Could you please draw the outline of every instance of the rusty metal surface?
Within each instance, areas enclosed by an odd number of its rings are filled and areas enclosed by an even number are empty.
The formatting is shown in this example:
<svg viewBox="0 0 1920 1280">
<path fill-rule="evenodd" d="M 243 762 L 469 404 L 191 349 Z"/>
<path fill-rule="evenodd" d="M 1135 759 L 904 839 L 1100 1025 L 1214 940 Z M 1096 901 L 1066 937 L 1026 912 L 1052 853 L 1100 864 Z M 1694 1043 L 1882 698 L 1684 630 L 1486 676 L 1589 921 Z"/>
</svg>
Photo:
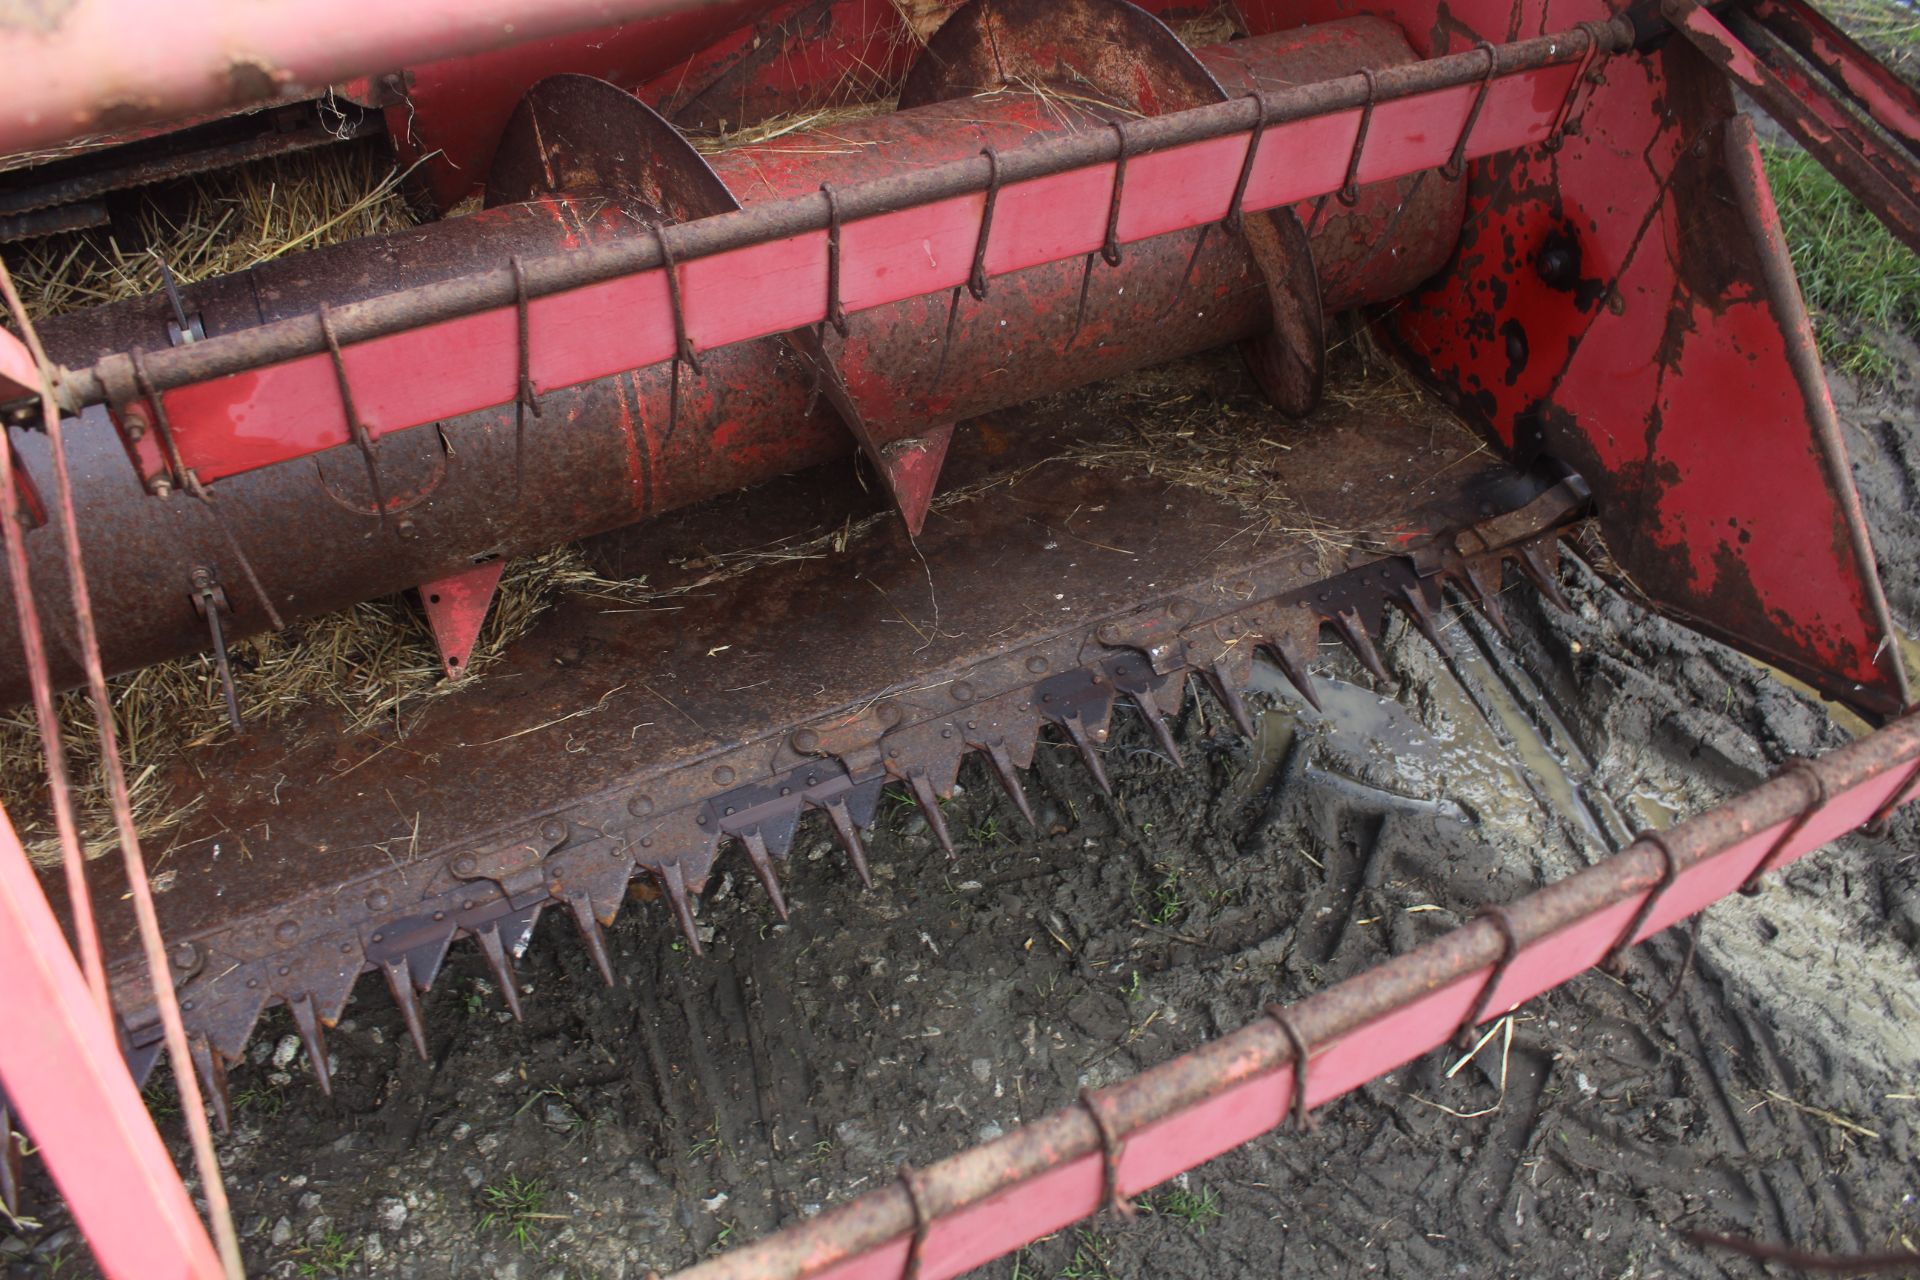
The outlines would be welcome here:
<svg viewBox="0 0 1920 1280">
<path fill-rule="evenodd" d="M 898 527 L 881 521 L 843 556 L 781 563 L 678 601 L 671 628 L 646 613 L 603 613 L 586 603 L 557 612 L 479 688 L 433 701 L 399 744 L 379 732 L 348 741 L 301 721 L 210 752 L 195 766 L 222 784 L 171 855 L 176 887 L 161 898 L 189 1025 L 231 1059 L 269 1000 L 311 1011 L 316 1029 L 336 1018 L 356 977 L 375 966 L 424 988 L 456 935 L 517 942 L 547 904 L 566 904 L 589 937 L 620 908 L 635 868 L 650 873 L 691 930 L 690 900 L 727 842 L 783 859 L 802 815 L 817 808 L 848 829 L 866 825 L 888 780 L 911 783 L 927 804 L 948 790 L 969 749 L 1024 767 L 1044 725 L 1097 746 L 1117 702 L 1176 711 L 1189 674 L 1202 672 L 1238 706 L 1256 645 L 1267 644 L 1301 683 L 1324 621 L 1346 622 L 1349 636 L 1379 632 L 1389 602 L 1420 616 L 1437 608 L 1441 583 L 1475 580 L 1449 548 L 1459 528 L 1528 504 L 1542 487 L 1477 451 L 1472 436 L 1445 422 L 1325 414 L 1298 430 L 1282 483 L 1306 507 L 1356 533 L 1348 552 L 1288 536 L 1239 548 L 1245 515 L 1130 473 L 1026 464 L 1009 488 L 935 511 L 913 552 Z M 1024 432 L 1003 419 L 997 431 L 964 434 L 960 475 L 987 476 Z M 1391 473 L 1442 476 L 1411 496 L 1350 483 L 1352 476 Z M 153 1042 L 137 985 L 116 984 L 135 1047 Z M 844 589 L 860 578 L 918 627 L 873 627 L 868 593 Z M 1501 559 L 1552 538 L 1551 528 L 1476 557 L 1480 582 Z M 680 546 L 672 519 L 647 530 L 651 566 Z M 103 923 L 110 955 L 126 955 L 127 921 L 111 914 Z M 745 512 L 764 499 L 739 497 L 716 508 L 737 532 Z M 1431 544 L 1437 570 L 1425 577 L 1405 551 Z M 1049 601 L 1009 622 L 1009 600 Z"/>
</svg>

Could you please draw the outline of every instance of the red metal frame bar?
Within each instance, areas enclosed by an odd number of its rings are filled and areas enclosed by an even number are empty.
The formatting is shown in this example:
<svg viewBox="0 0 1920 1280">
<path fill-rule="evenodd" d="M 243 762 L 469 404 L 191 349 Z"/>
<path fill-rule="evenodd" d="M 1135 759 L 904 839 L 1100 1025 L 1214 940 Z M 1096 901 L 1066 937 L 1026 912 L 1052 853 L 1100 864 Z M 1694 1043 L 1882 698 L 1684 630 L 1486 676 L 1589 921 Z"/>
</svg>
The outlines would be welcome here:
<svg viewBox="0 0 1920 1280">
<path fill-rule="evenodd" d="M 1428 1052 L 1479 1021 L 1497 1017 L 1741 888 L 1759 868 L 1778 868 L 1912 800 L 1920 757 L 1920 715 L 1914 713 L 1867 738 L 1778 775 L 1770 782 L 1401 956 L 1137 1076 L 1085 1095 L 1080 1103 L 914 1173 L 910 1184 L 880 1190 L 680 1274 L 682 1280 L 895 1280 L 905 1273 L 929 1280 L 958 1275 L 1259 1136 Z M 1310 1070 L 1300 1071 L 1294 1044 L 1305 1047 Z"/>
<path fill-rule="evenodd" d="M 1843 81 L 1841 94 L 1806 71 L 1788 52 L 1788 44 L 1769 28 L 1743 14 L 1730 13 L 1725 23 L 1694 0 L 1664 0 L 1661 11 L 1697 48 L 1750 93 L 1803 146 L 1831 171 L 1902 241 L 1920 253 L 1920 156 L 1883 137 L 1859 117 Z M 1873 100 L 1883 111 L 1896 109 L 1898 100 L 1880 93 Z M 1876 114 L 1875 121 L 1891 131 L 1900 123 L 1897 114 L 1882 122 Z"/>
<path fill-rule="evenodd" d="M 9 87 L 10 109 L 0 115 L 0 155 L 47 146 L 81 135 L 323 92 L 327 86 L 408 65 L 500 48 L 541 38 L 704 6 L 713 0 L 417 0 L 402 5 L 370 0 L 322 9 L 288 0 L 165 6 L 142 0 L 81 0 L 49 10 L 12 7 L 0 19 L 0 77 Z"/>
<path fill-rule="evenodd" d="M 106 1016 L 91 996 L 10 822 L 0 810 L 0 973 L 7 976 L 0 984 L 0 1086 L 16 1110 L 20 1126 L 31 1136 L 106 1277 L 145 1280 L 218 1280 L 222 1266 L 130 1076 Z"/>
</svg>

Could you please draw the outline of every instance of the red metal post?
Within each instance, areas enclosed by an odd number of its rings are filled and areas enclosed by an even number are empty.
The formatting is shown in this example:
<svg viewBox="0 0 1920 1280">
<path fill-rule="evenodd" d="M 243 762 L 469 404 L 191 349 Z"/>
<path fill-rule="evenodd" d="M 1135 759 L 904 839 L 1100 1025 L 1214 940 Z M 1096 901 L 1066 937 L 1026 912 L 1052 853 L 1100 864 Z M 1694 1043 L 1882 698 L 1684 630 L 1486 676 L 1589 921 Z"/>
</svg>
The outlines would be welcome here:
<svg viewBox="0 0 1920 1280">
<path fill-rule="evenodd" d="M 44 1160 L 109 1280 L 217 1280 L 223 1273 L 212 1244 L 127 1070 L 113 1032 L 90 995 L 9 819 L 0 810 L 0 975 L 0 1028 L 0 1084 Z"/>
</svg>

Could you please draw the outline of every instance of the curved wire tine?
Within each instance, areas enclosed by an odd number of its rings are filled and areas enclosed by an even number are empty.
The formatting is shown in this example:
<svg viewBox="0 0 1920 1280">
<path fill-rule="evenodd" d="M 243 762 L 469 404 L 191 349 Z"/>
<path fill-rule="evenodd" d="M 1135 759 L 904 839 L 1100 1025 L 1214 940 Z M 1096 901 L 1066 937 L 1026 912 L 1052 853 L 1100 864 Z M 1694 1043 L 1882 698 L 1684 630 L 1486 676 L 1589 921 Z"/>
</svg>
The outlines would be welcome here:
<svg viewBox="0 0 1920 1280">
<path fill-rule="evenodd" d="M 848 336 L 849 326 L 841 295 L 842 259 L 842 225 L 837 196 L 831 184 L 821 183 L 820 190 L 826 201 L 828 212 L 827 235 L 827 297 L 825 319 L 843 339 Z"/>
<path fill-rule="evenodd" d="M 1102 257 L 1110 267 L 1119 267 L 1123 259 L 1117 236 L 1128 158 L 1128 135 L 1123 122 L 1114 121 L 1108 123 L 1117 138 L 1118 151 L 1104 238 L 1100 251 Z"/>
<path fill-rule="evenodd" d="M 1367 83 L 1367 95 L 1363 108 L 1342 186 L 1336 193 L 1338 200 L 1347 207 L 1353 207 L 1358 202 L 1358 187 L 1357 176 L 1377 99 L 1377 73 L 1371 68 L 1363 68 L 1361 72 Z"/>
<path fill-rule="evenodd" d="M 677 264 L 663 226 L 655 223 L 653 230 L 668 288 L 674 345 L 670 368 L 669 416 L 665 441 L 673 438 L 677 430 L 680 399 L 680 370 L 683 363 L 697 376 L 704 374 L 699 359 L 688 336 Z"/>
<path fill-rule="evenodd" d="M 907 1194 L 914 1217 L 914 1227 L 902 1274 L 902 1280 L 919 1280 L 924 1246 L 933 1218 L 927 1207 L 925 1190 L 918 1172 L 904 1160 L 898 1167 L 897 1175 Z"/>
<path fill-rule="evenodd" d="M 1224 221 L 1228 229 L 1235 235 L 1244 234 L 1244 200 L 1268 122 L 1264 100 L 1256 89 L 1244 96 L 1255 104 L 1255 120 L 1251 130 L 1248 145 Z"/>
<path fill-rule="evenodd" d="M 228 525 L 212 494 L 192 470 L 185 467 L 175 442 L 168 413 L 145 368 L 143 352 L 137 349 L 130 356 L 136 388 L 151 408 L 153 427 L 160 437 L 168 457 L 168 464 L 187 491 L 205 506 L 273 629 L 282 630 L 285 625 L 247 555 Z"/>
<path fill-rule="evenodd" d="M 1273 1003 L 1264 1010 L 1267 1017 L 1277 1025 L 1287 1040 L 1292 1051 L 1292 1085 L 1290 1107 L 1290 1116 L 1296 1129 L 1309 1133 L 1316 1127 L 1307 1107 L 1307 1096 L 1310 1047 L 1292 1020 L 1285 1006 Z"/>
<path fill-rule="evenodd" d="M 1567 92 L 1560 105 L 1543 146 L 1549 153 L 1559 150 L 1565 135 L 1575 102 L 1587 78 L 1600 45 L 1602 25 L 1588 19 L 1575 27 L 1587 37 L 1586 46 L 1575 74 L 1569 84 Z"/>
<path fill-rule="evenodd" d="M 509 258 L 515 285 L 516 339 L 517 343 L 517 375 L 515 409 L 514 483 L 516 495 L 522 489 L 525 423 L 529 411 L 536 419 L 543 415 L 533 387 L 530 371 L 530 341 L 529 298 L 523 263 L 517 254 Z"/>
<path fill-rule="evenodd" d="M 337 338 L 328 304 L 323 301 L 318 306 L 319 324 L 335 375 L 342 408 L 351 440 L 361 455 L 366 468 L 378 520 L 384 526 L 387 521 L 387 509 L 379 474 L 374 443 L 356 408 L 340 344 Z"/>
<path fill-rule="evenodd" d="M 1440 173 L 1448 182 L 1457 181 L 1464 172 L 1465 155 L 1472 134 L 1483 109 L 1498 68 L 1499 58 L 1497 48 L 1483 39 L 1477 46 L 1487 54 L 1487 68 L 1463 124 L 1462 130 L 1448 159 L 1441 167 Z"/>
<path fill-rule="evenodd" d="M 1095 1088 L 1087 1087 L 1080 1090 L 1078 1100 L 1093 1122 L 1101 1142 L 1103 1170 L 1103 1198 L 1107 1207 L 1120 1217 L 1131 1219 L 1137 1215 L 1137 1206 L 1120 1194 L 1118 1186 L 1118 1165 L 1124 1151 L 1124 1141 L 1111 1114 L 1105 1108 L 1105 1100 Z"/>
<path fill-rule="evenodd" d="M 967 288 L 976 301 L 986 299 L 989 289 L 989 279 L 986 269 L 986 260 L 992 223 L 1001 186 L 1000 162 L 995 148 L 987 145 L 981 152 L 989 162 L 989 177 Z"/>
<path fill-rule="evenodd" d="M 1810 760 L 1794 757 L 1783 763 L 1773 774 L 1775 781 L 1791 775 L 1802 777 L 1810 784 L 1811 799 L 1787 824 L 1767 853 L 1754 868 L 1740 887 L 1739 893 L 1751 897 L 1759 892 L 1759 881 L 1776 867 L 1791 842 L 1828 802 L 1826 783 Z"/>
<path fill-rule="evenodd" d="M 1623 953 L 1632 946 L 1639 932 L 1679 874 L 1679 861 L 1662 832 L 1648 829 L 1637 833 L 1633 844 L 1650 844 L 1663 856 L 1663 870 L 1660 880 L 1648 892 L 1598 966 L 1617 977 L 1623 972 Z"/>
<path fill-rule="evenodd" d="M 1502 936 L 1503 949 L 1477 994 L 1454 1037 L 1454 1044 L 1463 1051 L 1472 1048 L 1472 1032 L 1484 1016 L 1492 997 L 1503 979 L 1519 947 L 1511 921 L 1502 907 L 1490 907 L 1476 914 L 1476 920 L 1485 919 L 1493 923 Z"/>
</svg>

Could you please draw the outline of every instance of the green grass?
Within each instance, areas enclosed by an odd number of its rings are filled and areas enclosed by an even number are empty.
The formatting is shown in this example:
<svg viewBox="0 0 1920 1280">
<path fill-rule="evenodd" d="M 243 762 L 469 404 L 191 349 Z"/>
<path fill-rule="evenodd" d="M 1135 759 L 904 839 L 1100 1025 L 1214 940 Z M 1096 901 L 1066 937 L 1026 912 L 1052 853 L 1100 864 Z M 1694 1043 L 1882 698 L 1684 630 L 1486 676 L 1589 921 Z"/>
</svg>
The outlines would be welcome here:
<svg viewBox="0 0 1920 1280">
<path fill-rule="evenodd" d="M 360 1246 L 348 1244 L 345 1236 L 337 1232 L 330 1232 L 318 1245 L 294 1251 L 298 1274 L 307 1280 L 313 1280 L 343 1276 L 359 1257 Z"/>
<path fill-rule="evenodd" d="M 480 1197 L 486 1209 L 479 1222 L 480 1232 L 501 1231 L 522 1249 L 529 1249 L 543 1228 L 543 1223 L 556 1215 L 542 1213 L 548 1190 L 541 1179 L 522 1179 L 510 1174 L 504 1181 L 482 1187 Z"/>
<path fill-rule="evenodd" d="M 1146 1202 L 1152 1212 L 1182 1220 L 1195 1230 L 1196 1234 L 1204 1234 L 1208 1224 L 1222 1216 L 1219 1197 L 1213 1190 L 1204 1188 L 1195 1191 L 1174 1187 Z"/>
<path fill-rule="evenodd" d="M 1796 147 L 1768 145 L 1764 150 L 1765 164 L 1781 217 L 1783 230 L 1826 362 L 1867 381 L 1886 381 L 1895 370 L 1894 360 L 1880 344 L 1885 331 L 1920 332 L 1920 258 L 1893 239 L 1883 226 L 1814 159 Z"/>
</svg>

